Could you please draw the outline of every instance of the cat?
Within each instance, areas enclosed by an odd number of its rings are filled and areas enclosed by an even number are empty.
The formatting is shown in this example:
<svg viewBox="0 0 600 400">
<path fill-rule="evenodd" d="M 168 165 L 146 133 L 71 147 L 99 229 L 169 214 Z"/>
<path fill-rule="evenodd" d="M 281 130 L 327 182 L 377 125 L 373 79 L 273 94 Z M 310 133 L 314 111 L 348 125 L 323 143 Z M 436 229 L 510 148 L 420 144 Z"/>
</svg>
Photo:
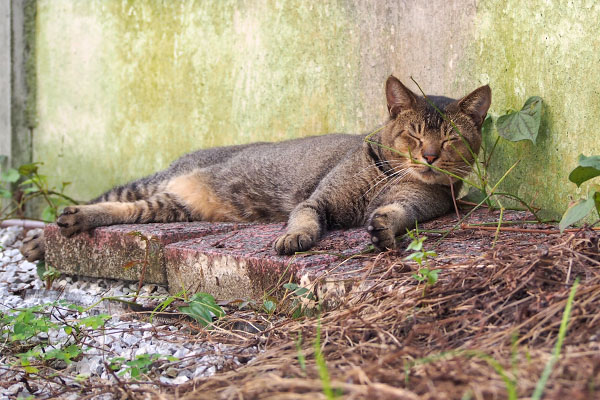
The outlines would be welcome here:
<svg viewBox="0 0 600 400">
<path fill-rule="evenodd" d="M 385 89 L 389 118 L 386 124 L 371 135 L 331 134 L 271 143 L 257 143 L 201 150 L 185 155 L 171 164 L 166 170 L 110 190 L 87 204 L 66 207 L 56 222 L 64 236 L 69 237 L 96 227 L 114 224 L 189 221 L 259 222 L 265 223 L 287 221 L 286 232 L 274 241 L 274 250 L 282 256 L 310 249 L 326 229 L 366 226 L 373 244 L 378 250 L 395 249 L 395 236 L 420 222 L 446 214 L 452 206 L 452 189 L 456 193 L 460 185 L 460 180 L 437 170 L 442 169 L 462 178 L 467 174 L 481 143 L 481 127 L 491 103 L 491 90 L 488 84 L 457 100 L 439 96 L 420 97 L 408 89 L 402 82 L 392 75 L 386 81 Z M 24 241 L 22 252 L 28 260 L 42 259 L 44 255 L 44 234 L 37 234 Z M 432 102 L 445 116 L 433 107 Z"/>
</svg>

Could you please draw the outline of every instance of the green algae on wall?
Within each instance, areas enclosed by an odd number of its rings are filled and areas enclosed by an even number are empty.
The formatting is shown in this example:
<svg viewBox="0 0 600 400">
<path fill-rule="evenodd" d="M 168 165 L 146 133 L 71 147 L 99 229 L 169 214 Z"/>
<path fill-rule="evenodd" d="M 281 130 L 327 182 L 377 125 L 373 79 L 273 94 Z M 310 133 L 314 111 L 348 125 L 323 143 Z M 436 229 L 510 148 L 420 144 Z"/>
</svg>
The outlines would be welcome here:
<svg viewBox="0 0 600 400">
<path fill-rule="evenodd" d="M 181 154 L 198 148 L 262 140 L 276 140 L 335 131 L 354 131 L 357 125 L 354 110 L 356 106 L 354 67 L 351 60 L 340 67 L 340 61 L 352 53 L 346 15 L 336 4 L 328 2 L 273 1 L 249 4 L 232 1 L 207 2 L 125 1 L 82 2 L 63 0 L 39 0 L 37 22 L 38 55 L 37 59 L 39 128 L 35 132 L 34 159 L 44 161 L 46 174 L 73 181 L 71 191 L 83 200 L 92 197 L 114 185 L 163 168 Z M 349 79 L 338 79 L 342 73 Z"/>
<path fill-rule="evenodd" d="M 537 145 L 526 142 L 511 143 L 503 141 L 497 149 L 491 171 L 497 180 L 513 163 L 520 159 L 520 163 L 508 177 L 503 189 L 516 194 L 557 215 L 565 211 L 571 196 L 578 197 L 576 186 L 568 181 L 568 172 L 577 165 L 577 156 L 582 153 L 587 155 L 600 154 L 600 130 L 595 128 L 600 117 L 600 69 L 598 23 L 600 19 L 600 4 L 593 1 L 569 1 L 551 2 L 540 0 L 521 2 L 514 0 L 484 0 L 479 3 L 474 42 L 471 47 L 476 63 L 472 72 L 475 77 L 489 82 L 493 92 L 492 113 L 501 114 L 510 109 L 519 109 L 529 96 L 538 95 L 544 99 L 544 112 Z M 496 137 L 490 137 L 487 144 L 492 144 Z"/>
<path fill-rule="evenodd" d="M 491 170 L 496 180 L 519 158 L 521 163 L 507 179 L 505 189 L 556 213 L 563 212 L 576 188 L 566 180 L 579 154 L 600 154 L 600 132 L 593 130 L 600 117 L 600 80 L 599 35 L 600 5 L 593 1 L 482 1 L 436 0 L 427 4 L 416 2 L 393 2 L 266 0 L 260 2 L 212 1 L 107 0 L 103 1 L 37 0 L 36 29 L 36 127 L 33 133 L 33 160 L 45 161 L 43 172 L 59 181 L 73 181 L 68 194 L 86 200 L 117 184 L 158 170 L 183 153 L 199 148 L 264 140 L 276 140 L 332 132 L 364 132 L 385 120 L 383 82 L 393 72 L 406 82 L 414 75 L 427 93 L 460 96 L 487 82 L 493 89 L 492 114 L 520 108 L 528 96 L 539 95 L 546 102 L 537 146 L 525 142 L 500 144 Z"/>
</svg>

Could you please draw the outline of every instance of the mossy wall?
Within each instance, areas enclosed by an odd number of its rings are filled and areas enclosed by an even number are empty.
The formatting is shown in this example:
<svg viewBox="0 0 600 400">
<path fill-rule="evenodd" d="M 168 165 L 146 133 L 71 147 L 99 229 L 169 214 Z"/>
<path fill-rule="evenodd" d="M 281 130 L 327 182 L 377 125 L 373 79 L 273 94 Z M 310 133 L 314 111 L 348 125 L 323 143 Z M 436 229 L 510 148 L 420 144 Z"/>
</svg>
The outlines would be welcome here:
<svg viewBox="0 0 600 400">
<path fill-rule="evenodd" d="M 475 78 L 489 81 L 493 91 L 492 112 L 503 113 L 508 109 L 519 109 L 529 96 L 538 95 L 544 99 L 544 110 L 541 129 L 535 146 L 529 142 L 509 143 L 501 141 L 491 170 L 497 178 L 518 160 L 522 160 L 507 179 L 505 188 L 542 208 L 558 213 L 563 213 L 571 198 L 577 199 L 586 193 L 587 185 L 580 192 L 568 179 L 568 174 L 577 164 L 577 156 L 582 153 L 586 155 L 600 154 L 600 130 L 595 127 L 600 119 L 600 24 L 600 3 L 596 1 L 554 1 L 536 0 L 525 2 L 513 0 L 484 0 L 479 3 L 473 40 L 468 52 L 476 55 L 474 65 L 469 68 Z M 488 139 L 488 145 L 496 138 Z"/>
<path fill-rule="evenodd" d="M 536 204 L 560 211 L 574 189 L 565 180 L 579 153 L 600 153 L 598 134 L 589 126 L 599 118 L 598 47 L 597 23 L 600 13 L 594 2 L 560 2 L 472 1 L 392 2 L 275 0 L 251 2 L 223 1 L 120 1 L 38 0 L 36 19 L 36 99 L 37 125 L 33 133 L 33 159 L 45 162 L 44 172 L 60 181 L 73 181 L 69 194 L 85 200 L 115 185 L 164 167 L 177 156 L 197 148 L 262 140 L 275 140 L 331 132 L 366 132 L 385 120 L 386 112 L 383 84 L 391 72 L 408 83 L 412 75 L 427 92 L 458 97 L 489 81 L 494 93 L 493 112 L 519 107 L 529 95 L 541 95 L 547 103 L 542 130 L 537 148 L 525 143 L 503 145 L 493 171 L 497 174 L 517 158 L 524 159 L 508 185 L 527 198 L 536 197 Z"/>
</svg>

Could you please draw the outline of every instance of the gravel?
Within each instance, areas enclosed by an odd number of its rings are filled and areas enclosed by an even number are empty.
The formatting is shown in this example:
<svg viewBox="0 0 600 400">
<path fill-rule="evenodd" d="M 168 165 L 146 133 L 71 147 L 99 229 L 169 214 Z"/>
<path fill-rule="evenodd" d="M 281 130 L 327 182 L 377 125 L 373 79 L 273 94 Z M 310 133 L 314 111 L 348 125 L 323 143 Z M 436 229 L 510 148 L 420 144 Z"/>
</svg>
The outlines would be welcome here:
<svg viewBox="0 0 600 400">
<path fill-rule="evenodd" d="M 38 335 L 27 343 L 46 341 L 45 351 L 73 344 L 73 336 L 66 333 L 62 322 L 104 313 L 110 316 L 103 328 L 89 329 L 80 344 L 84 351 L 73 363 L 52 366 L 60 371 L 64 385 L 76 386 L 81 383 L 77 379 L 101 384 L 116 383 L 115 373 L 121 381 L 128 379 L 130 374 L 125 367 L 113 372 L 106 369 L 110 361 L 122 357 L 122 364 L 146 354 L 153 354 L 159 359 L 152 366 L 148 377 L 170 385 L 181 384 L 193 379 L 213 375 L 227 363 L 240 364 L 232 349 L 220 343 L 202 341 L 194 336 L 187 325 L 155 319 L 152 323 L 138 319 L 133 313 L 117 302 L 101 301 L 103 297 L 120 296 L 129 301 L 137 289 L 137 283 L 104 279 L 97 279 L 63 275 L 54 281 L 51 290 L 45 290 L 45 284 L 37 277 L 37 265 L 24 260 L 18 249 L 22 243 L 23 231 L 21 227 L 9 227 L 0 230 L 0 311 L 5 313 L 11 310 L 45 304 L 59 300 L 85 307 L 96 306 L 81 313 L 62 307 L 49 308 L 53 319 L 60 327 Z M 12 355 L 0 354 L 0 380 L 3 384 L 0 393 L 0 400 L 19 397 L 49 397 L 50 389 L 58 390 L 59 383 L 40 382 L 36 387 L 35 381 L 29 380 L 30 391 L 22 381 L 24 374 L 23 369 L 12 366 L 17 359 Z M 139 302 L 144 303 L 169 296 L 166 288 L 155 283 L 142 286 Z"/>
</svg>

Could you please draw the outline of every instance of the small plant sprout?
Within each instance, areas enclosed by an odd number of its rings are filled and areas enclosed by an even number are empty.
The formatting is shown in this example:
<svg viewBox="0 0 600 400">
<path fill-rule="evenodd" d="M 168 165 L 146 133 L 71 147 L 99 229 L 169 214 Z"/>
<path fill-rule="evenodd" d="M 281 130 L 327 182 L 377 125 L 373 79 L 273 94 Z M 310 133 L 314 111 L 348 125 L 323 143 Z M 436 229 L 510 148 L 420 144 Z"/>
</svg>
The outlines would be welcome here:
<svg viewBox="0 0 600 400">
<path fill-rule="evenodd" d="M 60 277 L 60 272 L 53 267 L 45 264 L 45 261 L 42 260 L 37 263 L 37 274 L 40 279 L 45 282 L 46 290 L 50 290 L 54 281 Z"/>
<path fill-rule="evenodd" d="M 162 359 L 165 359 L 170 362 L 178 361 L 178 358 L 169 355 L 165 356 L 160 354 L 153 353 L 151 354 L 142 354 L 136 355 L 133 359 L 128 361 L 123 357 L 117 357 L 110 359 L 109 368 L 114 371 L 118 371 L 117 375 L 122 376 L 129 375 L 132 380 L 139 380 L 144 377 L 144 375 L 148 374 L 154 363 Z"/>
<path fill-rule="evenodd" d="M 432 269 L 428 268 L 428 260 L 437 256 L 437 253 L 433 251 L 424 250 L 423 243 L 427 238 L 423 236 L 419 236 L 417 231 L 409 231 L 408 235 L 413 241 L 407 246 L 407 251 L 414 251 L 403 259 L 408 260 L 415 261 L 420 267 L 416 273 L 411 276 L 419 282 L 425 282 L 425 285 L 423 289 L 423 296 L 425 296 L 427 287 L 435 285 L 438 280 L 438 275 L 441 270 L 439 269 Z"/>
</svg>

